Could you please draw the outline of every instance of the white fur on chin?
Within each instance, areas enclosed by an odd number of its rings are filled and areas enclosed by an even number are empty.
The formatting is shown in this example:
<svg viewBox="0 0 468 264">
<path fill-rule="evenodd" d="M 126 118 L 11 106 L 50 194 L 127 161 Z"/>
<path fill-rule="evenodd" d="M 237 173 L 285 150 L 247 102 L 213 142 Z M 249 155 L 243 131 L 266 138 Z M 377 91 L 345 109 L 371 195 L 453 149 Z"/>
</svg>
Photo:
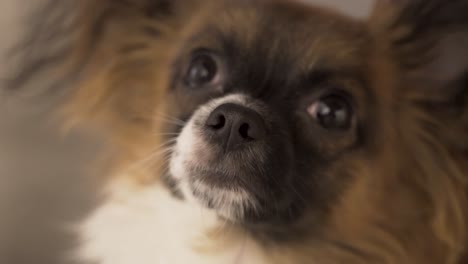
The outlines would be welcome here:
<svg viewBox="0 0 468 264">
<path fill-rule="evenodd" d="M 222 249 L 204 254 L 197 251 L 193 248 L 208 239 L 205 232 L 217 228 L 222 232 L 223 225 L 213 213 L 194 203 L 175 200 L 163 186 L 156 185 L 147 187 L 143 190 L 134 188 L 130 183 L 120 181 L 111 185 L 109 198 L 81 225 L 79 231 L 83 240 L 82 244 L 76 253 L 78 260 L 95 261 L 99 264 L 234 264 L 242 263 L 255 264 L 265 264 L 270 262 L 265 261 L 259 248 L 254 242 L 244 236 L 240 236 L 236 241 L 215 241 L 215 245 L 223 244 Z"/>
<path fill-rule="evenodd" d="M 220 221 L 215 211 L 204 208 L 201 201 L 194 197 L 188 183 L 188 175 L 187 162 L 201 166 L 199 158 L 193 151 L 197 148 L 202 148 L 204 144 L 193 127 L 194 118 L 205 118 L 217 106 L 227 102 L 245 104 L 243 95 L 231 95 L 210 102 L 200 108 L 183 129 L 178 138 L 170 164 L 170 172 L 179 181 L 181 190 L 187 198 L 186 202 L 177 200 L 162 186 L 156 184 L 138 189 L 129 182 L 117 181 L 110 186 L 108 199 L 81 225 L 80 232 L 83 242 L 77 253 L 78 259 L 96 261 L 100 264 L 236 264 L 244 263 L 253 264 L 265 264 L 270 262 L 263 260 L 260 248 L 244 234 L 233 235 L 231 234 L 223 236 L 223 232 L 232 232 L 233 228 Z M 243 206 L 256 207 L 248 192 L 223 190 L 206 186 L 202 183 L 196 183 L 192 188 L 211 196 L 219 214 L 230 219 L 243 212 Z M 205 248 L 205 244 L 216 246 L 215 250 L 196 251 L 197 246 Z M 219 230 L 219 236 L 209 238 L 206 233 Z M 119 179 L 131 179 L 131 177 L 119 177 Z M 215 239 L 220 241 L 209 241 Z"/>
<path fill-rule="evenodd" d="M 241 94 L 232 94 L 220 98 L 211 100 L 198 109 L 183 128 L 177 139 L 170 161 L 169 169 L 172 176 L 178 180 L 180 189 L 185 197 L 192 202 L 199 204 L 206 202 L 193 195 L 193 190 L 199 193 L 203 193 L 211 197 L 211 201 L 217 213 L 227 219 L 234 221 L 238 220 L 245 213 L 245 209 L 256 209 L 258 205 L 256 200 L 248 192 L 241 190 L 236 191 L 217 188 L 212 186 L 208 186 L 201 181 L 195 182 L 190 186 L 189 181 L 190 170 L 188 166 L 201 168 L 210 166 L 210 164 L 206 164 L 195 150 L 203 150 L 202 152 L 209 152 L 207 145 L 200 133 L 195 127 L 196 120 L 204 122 L 212 111 L 222 104 L 231 103 L 245 106 L 248 100 L 246 96 Z"/>
</svg>

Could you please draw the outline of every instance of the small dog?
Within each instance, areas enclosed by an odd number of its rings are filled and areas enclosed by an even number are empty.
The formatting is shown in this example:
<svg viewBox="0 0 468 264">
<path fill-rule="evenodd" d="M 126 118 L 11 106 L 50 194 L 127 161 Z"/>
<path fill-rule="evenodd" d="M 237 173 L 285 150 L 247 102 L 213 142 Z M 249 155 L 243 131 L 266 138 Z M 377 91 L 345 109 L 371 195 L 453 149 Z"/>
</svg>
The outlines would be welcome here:
<svg viewBox="0 0 468 264">
<path fill-rule="evenodd" d="M 40 48 L 35 50 L 12 85 L 18 88 L 47 70 L 58 76 L 50 85 L 71 84 L 63 112 L 70 123 L 83 122 L 103 129 L 117 151 L 104 202 L 80 226 L 83 241 L 76 255 L 82 260 L 105 264 L 185 263 L 312 264 L 330 263 L 461 264 L 468 261 L 468 0 L 378 0 L 371 18 L 360 20 L 290 0 L 89 0 L 61 2 L 54 0 L 32 29 Z M 65 11 L 77 13 L 64 24 Z"/>
</svg>

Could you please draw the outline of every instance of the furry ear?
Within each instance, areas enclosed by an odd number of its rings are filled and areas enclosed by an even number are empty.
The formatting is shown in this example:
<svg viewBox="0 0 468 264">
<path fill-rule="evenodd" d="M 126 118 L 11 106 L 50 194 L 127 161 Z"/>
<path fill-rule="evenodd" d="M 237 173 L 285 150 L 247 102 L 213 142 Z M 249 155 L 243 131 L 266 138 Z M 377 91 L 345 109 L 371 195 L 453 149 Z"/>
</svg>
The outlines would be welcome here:
<svg viewBox="0 0 468 264">
<path fill-rule="evenodd" d="M 420 185 L 426 189 L 433 204 L 432 228 L 437 238 L 444 243 L 448 253 L 446 263 L 466 263 L 460 258 L 466 250 L 466 239 L 467 169 L 466 156 L 468 149 L 468 0 L 378 0 L 371 22 L 381 53 L 388 53 L 387 60 L 391 60 L 390 72 L 397 72 L 390 77 L 393 84 L 392 91 L 398 99 L 402 134 L 402 145 L 406 145 L 413 154 L 416 167 L 424 168 Z"/>
<path fill-rule="evenodd" d="M 433 92 L 439 92 L 436 96 L 441 98 L 441 91 L 447 97 L 455 98 L 459 93 L 468 90 L 468 0 L 462 0 L 378 0 L 372 22 L 377 25 L 380 37 L 385 38 L 389 46 L 391 57 L 396 60 L 397 65 L 405 77 L 421 85 L 422 92 L 429 96 Z"/>
<path fill-rule="evenodd" d="M 405 101 L 405 105 L 411 108 L 415 115 L 409 115 L 410 111 L 404 110 L 409 118 L 417 119 L 422 126 L 426 128 L 430 127 L 431 133 L 451 148 L 464 151 L 468 150 L 468 12 L 468 0 L 378 0 L 369 24 L 379 47 L 379 56 L 386 56 L 385 61 L 390 61 L 394 74 L 390 77 L 393 83 L 392 92 L 397 94 L 398 98 Z"/>
<path fill-rule="evenodd" d="M 113 52 L 134 50 L 138 49 L 138 45 L 129 43 L 136 38 L 155 37 L 163 34 L 177 26 L 177 23 L 183 21 L 180 17 L 188 16 L 186 11 L 191 8 L 194 0 L 101 0 L 97 1 L 91 0 L 47 0 L 40 6 L 33 9 L 31 13 L 26 15 L 25 32 L 19 43 L 11 50 L 10 54 L 18 66 L 8 85 L 11 89 L 18 89 L 33 81 L 36 87 L 39 75 L 46 73 L 48 79 L 52 77 L 51 72 L 57 79 L 54 84 L 47 82 L 51 86 L 56 87 L 65 85 L 79 78 L 86 67 L 92 64 L 105 64 Z"/>
<path fill-rule="evenodd" d="M 37 90 L 39 85 L 50 91 L 67 91 L 69 98 L 66 113 L 72 112 L 71 119 L 82 120 L 91 117 L 103 117 L 98 123 L 114 123 L 125 118 L 133 121 L 142 119 L 141 111 L 151 111 L 150 100 L 155 100 L 161 90 L 159 82 L 163 80 L 160 75 L 165 73 L 169 59 L 175 48 L 182 28 L 187 25 L 199 6 L 196 0 L 51 0 L 31 15 L 25 40 L 12 52 L 19 56 L 19 68 L 9 84 L 12 90 Z M 73 87 L 69 93 L 67 87 Z"/>
</svg>

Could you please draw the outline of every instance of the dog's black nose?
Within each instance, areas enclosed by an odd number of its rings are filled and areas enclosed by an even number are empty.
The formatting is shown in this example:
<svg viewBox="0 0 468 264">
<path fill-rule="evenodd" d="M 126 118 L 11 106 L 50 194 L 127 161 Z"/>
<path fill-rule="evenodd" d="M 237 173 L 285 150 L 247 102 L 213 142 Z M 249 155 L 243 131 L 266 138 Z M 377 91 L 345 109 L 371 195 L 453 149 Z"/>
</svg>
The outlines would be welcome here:
<svg viewBox="0 0 468 264">
<path fill-rule="evenodd" d="M 260 140 L 266 135 L 266 126 L 264 121 L 260 114 L 253 110 L 237 104 L 231 103 L 227 103 L 217 107 L 217 108 L 213 110 L 206 121 L 205 126 L 209 133 L 215 144 L 218 144 L 224 147 L 225 151 L 231 151 L 249 142 Z"/>
</svg>

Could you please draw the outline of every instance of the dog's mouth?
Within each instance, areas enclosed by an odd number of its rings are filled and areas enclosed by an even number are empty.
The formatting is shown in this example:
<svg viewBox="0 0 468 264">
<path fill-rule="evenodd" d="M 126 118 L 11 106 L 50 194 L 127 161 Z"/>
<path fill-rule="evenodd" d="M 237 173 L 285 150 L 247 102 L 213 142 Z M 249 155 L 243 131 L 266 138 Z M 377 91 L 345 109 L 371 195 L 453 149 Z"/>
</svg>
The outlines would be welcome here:
<svg viewBox="0 0 468 264">
<path fill-rule="evenodd" d="M 178 137 L 170 163 L 170 173 L 185 199 L 193 201 L 202 206 L 216 212 L 219 217 L 236 222 L 260 222 L 269 221 L 281 215 L 285 211 L 291 210 L 290 206 L 291 200 L 289 189 L 292 174 L 291 165 L 292 161 L 286 146 L 272 136 L 263 117 L 258 112 L 242 105 L 242 97 L 231 97 L 217 100 L 198 110 L 185 126 Z"/>
<path fill-rule="evenodd" d="M 242 162 L 234 157 L 224 157 L 230 162 L 219 162 L 217 165 L 214 161 L 196 159 L 192 162 L 188 160 L 185 161 L 183 167 L 186 172 L 177 179 L 181 192 L 185 198 L 216 212 L 219 217 L 232 222 L 252 223 L 272 221 L 290 206 L 286 191 L 287 185 L 286 179 L 276 179 L 268 178 L 267 172 L 255 169 L 264 166 L 259 164 L 259 160 L 251 159 L 248 161 L 244 158 Z M 212 166 L 201 165 L 200 163 L 213 164 Z"/>
</svg>

